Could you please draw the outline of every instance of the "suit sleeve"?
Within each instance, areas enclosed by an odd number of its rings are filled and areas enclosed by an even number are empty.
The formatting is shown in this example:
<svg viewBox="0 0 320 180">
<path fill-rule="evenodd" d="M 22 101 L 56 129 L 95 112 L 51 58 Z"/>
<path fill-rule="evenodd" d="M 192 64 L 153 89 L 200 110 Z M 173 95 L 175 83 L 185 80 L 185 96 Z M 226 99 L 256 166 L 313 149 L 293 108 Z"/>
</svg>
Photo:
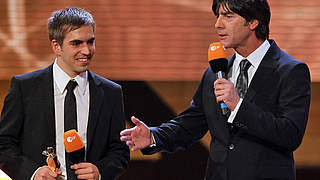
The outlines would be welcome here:
<svg viewBox="0 0 320 180">
<path fill-rule="evenodd" d="M 310 101 L 310 96 L 311 92 L 310 87 L 310 74 L 307 65 L 303 63 L 295 63 L 297 64 L 284 67 L 279 73 L 281 77 L 278 84 L 274 81 L 275 86 L 271 88 L 279 87 L 279 92 L 278 97 L 271 96 L 266 98 L 273 98 L 276 104 L 272 111 L 265 109 L 271 109 L 269 107 L 257 105 L 255 101 L 247 101 L 245 98 L 236 116 L 234 123 L 246 130 L 247 133 L 254 136 L 273 147 L 279 147 L 287 151 L 293 151 L 298 148 L 302 141 L 304 135 L 308 117 Z M 278 91 L 275 88 L 274 91 Z"/>
<path fill-rule="evenodd" d="M 114 95 L 116 98 L 114 107 L 112 108 L 112 112 L 110 126 L 110 131 L 108 135 L 109 139 L 109 143 L 107 145 L 107 151 L 103 158 L 96 163 L 101 175 L 101 179 L 113 179 L 121 175 L 125 168 L 127 168 L 129 159 L 130 159 L 129 154 L 129 149 L 124 142 L 120 141 L 120 131 L 125 129 L 125 121 L 122 91 L 120 87 Z"/>
<path fill-rule="evenodd" d="M 11 86 L 6 97 L 4 101 L 4 105 L 2 110 L 0 124 L 0 162 L 1 169 L 5 171 L 8 175 L 14 179 L 27 179 L 31 177 L 33 172 L 38 168 L 36 163 L 32 161 L 21 153 L 21 148 L 19 147 L 21 134 L 24 121 L 23 115 L 24 113 L 23 109 L 22 96 L 19 80 L 14 77 L 11 81 Z"/>
<path fill-rule="evenodd" d="M 208 127 L 205 114 L 203 109 L 202 98 L 202 90 L 205 77 L 204 76 L 194 95 L 192 100 L 188 108 L 174 119 L 162 124 L 158 127 L 151 127 L 150 129 L 154 136 L 156 142 L 156 146 L 148 148 L 143 149 L 141 153 L 148 154 L 152 154 L 161 151 L 174 152 L 178 150 L 185 150 L 194 143 L 205 135 L 208 130 Z"/>
</svg>

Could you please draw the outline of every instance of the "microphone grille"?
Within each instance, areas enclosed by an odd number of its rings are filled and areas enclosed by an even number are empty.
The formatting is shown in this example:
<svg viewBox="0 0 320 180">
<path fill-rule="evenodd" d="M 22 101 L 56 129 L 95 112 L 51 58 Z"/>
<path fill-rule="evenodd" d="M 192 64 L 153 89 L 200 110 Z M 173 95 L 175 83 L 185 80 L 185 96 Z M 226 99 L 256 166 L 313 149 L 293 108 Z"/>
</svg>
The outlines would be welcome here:
<svg viewBox="0 0 320 180">
<path fill-rule="evenodd" d="M 225 49 L 222 44 L 221 42 L 213 42 L 215 43 L 211 43 L 208 50 L 208 61 L 219 59 L 226 59 L 227 57 L 227 53 L 226 55 Z"/>
<path fill-rule="evenodd" d="M 83 148 L 84 146 L 82 139 L 81 139 L 76 130 L 72 129 L 73 130 L 66 131 L 64 134 L 64 142 L 65 148 L 68 153 L 76 151 Z"/>
</svg>

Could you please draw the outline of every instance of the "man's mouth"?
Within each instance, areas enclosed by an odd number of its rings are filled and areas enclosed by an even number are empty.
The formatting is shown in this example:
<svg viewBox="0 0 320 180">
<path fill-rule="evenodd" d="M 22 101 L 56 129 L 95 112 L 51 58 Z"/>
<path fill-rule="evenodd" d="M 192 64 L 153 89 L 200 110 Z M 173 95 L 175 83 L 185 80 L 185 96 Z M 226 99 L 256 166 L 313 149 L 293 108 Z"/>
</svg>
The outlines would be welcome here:
<svg viewBox="0 0 320 180">
<path fill-rule="evenodd" d="M 90 60 L 87 58 L 79 58 L 81 59 L 76 59 L 81 62 L 86 62 Z"/>
<path fill-rule="evenodd" d="M 76 58 L 77 61 L 82 62 L 86 62 L 90 61 L 91 57 L 92 56 L 85 57 L 84 56 Z"/>
<path fill-rule="evenodd" d="M 220 34 L 218 34 L 220 40 L 221 39 L 225 39 L 227 36 L 227 34 L 218 33 Z"/>
</svg>

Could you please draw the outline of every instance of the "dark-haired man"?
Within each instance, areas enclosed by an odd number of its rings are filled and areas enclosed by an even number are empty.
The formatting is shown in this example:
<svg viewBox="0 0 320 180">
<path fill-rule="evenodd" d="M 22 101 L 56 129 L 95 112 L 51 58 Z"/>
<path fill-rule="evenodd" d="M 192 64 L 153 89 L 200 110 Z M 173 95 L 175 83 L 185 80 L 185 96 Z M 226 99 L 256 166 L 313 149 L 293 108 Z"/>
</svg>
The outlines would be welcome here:
<svg viewBox="0 0 320 180">
<path fill-rule="evenodd" d="M 149 128 L 143 123 L 132 116 L 132 120 L 136 127 L 121 132 L 121 140 L 126 141 L 127 145 L 132 146 L 132 150 L 143 149 L 144 154 L 149 154 L 161 151 L 167 151 L 171 152 L 181 149 L 185 149 L 190 145 L 201 138 L 209 130 L 212 137 L 210 145 L 210 149 L 206 180 L 257 180 L 263 179 L 284 180 L 295 180 L 295 171 L 293 153 L 300 145 L 305 132 L 308 116 L 310 100 L 310 77 L 308 68 L 306 64 L 296 60 L 278 47 L 274 40 L 269 39 L 270 8 L 266 0 L 214 0 L 212 8 L 217 18 L 215 26 L 220 42 L 227 48 L 233 48 L 236 53 L 229 59 L 228 68 L 228 79 L 217 79 L 211 68 L 207 69 L 189 107 L 177 117 L 158 127 Z M 230 110 L 230 114 L 223 116 L 218 104 L 223 101 Z"/>
<path fill-rule="evenodd" d="M 88 68 L 95 51 L 95 23 L 91 14 L 80 8 L 67 8 L 54 12 L 48 21 L 48 30 L 52 48 L 56 56 L 54 63 L 49 67 L 29 73 L 13 77 L 11 81 L 11 86 L 4 102 L 0 124 L 0 140 L 1 168 L 15 180 L 21 180 L 32 179 L 36 180 L 49 179 L 96 179 L 110 180 L 118 176 L 127 165 L 129 158 L 129 149 L 120 139 L 119 133 L 125 127 L 123 107 L 122 91 L 119 85 L 89 71 Z M 66 165 L 70 154 L 65 153 L 64 140 L 64 133 L 67 127 L 77 130 L 85 145 L 84 161 L 74 164 Z M 46 156 L 42 155 L 42 151 L 53 148 L 57 156 L 61 164 L 60 168 L 51 170 L 46 163 Z"/>
</svg>

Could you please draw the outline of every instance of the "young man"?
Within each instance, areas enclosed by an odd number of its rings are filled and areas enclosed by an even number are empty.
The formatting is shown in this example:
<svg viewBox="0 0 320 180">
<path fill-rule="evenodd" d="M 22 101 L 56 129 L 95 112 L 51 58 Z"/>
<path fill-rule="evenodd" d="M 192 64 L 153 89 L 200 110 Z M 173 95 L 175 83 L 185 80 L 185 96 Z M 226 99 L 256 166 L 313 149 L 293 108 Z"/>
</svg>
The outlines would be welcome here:
<svg viewBox="0 0 320 180">
<path fill-rule="evenodd" d="M 15 180 L 35 179 L 33 180 L 48 179 L 113 179 L 118 176 L 127 165 L 129 158 L 129 149 L 120 139 L 119 133 L 125 126 L 124 119 L 122 91 L 119 85 L 95 74 L 87 70 L 95 52 L 95 23 L 91 14 L 81 8 L 66 8 L 53 13 L 48 22 L 49 39 L 56 58 L 52 65 L 44 69 L 13 77 L 11 81 L 11 85 L 2 110 L 0 125 L 0 151 L 2 162 L 0 168 Z M 75 107 L 71 110 L 74 114 L 73 128 L 77 130 L 85 145 L 84 161 L 66 166 L 70 154 L 65 153 L 64 140 L 64 133 L 71 120 L 68 109 L 75 104 Z M 53 171 L 47 166 L 46 157 L 41 153 L 49 147 L 53 148 L 61 165 L 58 170 Z M 73 96 L 73 105 L 66 103 L 69 96 Z M 75 84 L 72 90 L 66 89 L 71 83 Z"/>
<path fill-rule="evenodd" d="M 278 47 L 274 40 L 269 39 L 270 8 L 266 0 L 214 0 L 212 8 L 217 18 L 215 26 L 221 43 L 227 48 L 233 48 L 236 54 L 228 60 L 228 79 L 217 79 L 211 68 L 207 69 L 194 96 L 189 108 L 172 120 L 157 127 L 149 128 L 136 118 L 132 117 L 132 121 L 136 124 L 136 127 L 121 132 L 121 140 L 126 141 L 127 145 L 132 146 L 132 150 L 143 149 L 144 154 L 149 154 L 161 151 L 167 151 L 171 152 L 181 149 L 185 149 L 190 145 L 201 138 L 209 130 L 212 137 L 206 177 L 207 180 L 229 180 L 286 179 L 295 180 L 295 171 L 293 153 L 299 146 L 303 138 L 307 122 L 310 102 L 310 77 L 308 67 L 302 62 L 296 60 Z M 219 104 L 222 100 L 232 112 L 226 116 L 223 116 Z"/>
</svg>

